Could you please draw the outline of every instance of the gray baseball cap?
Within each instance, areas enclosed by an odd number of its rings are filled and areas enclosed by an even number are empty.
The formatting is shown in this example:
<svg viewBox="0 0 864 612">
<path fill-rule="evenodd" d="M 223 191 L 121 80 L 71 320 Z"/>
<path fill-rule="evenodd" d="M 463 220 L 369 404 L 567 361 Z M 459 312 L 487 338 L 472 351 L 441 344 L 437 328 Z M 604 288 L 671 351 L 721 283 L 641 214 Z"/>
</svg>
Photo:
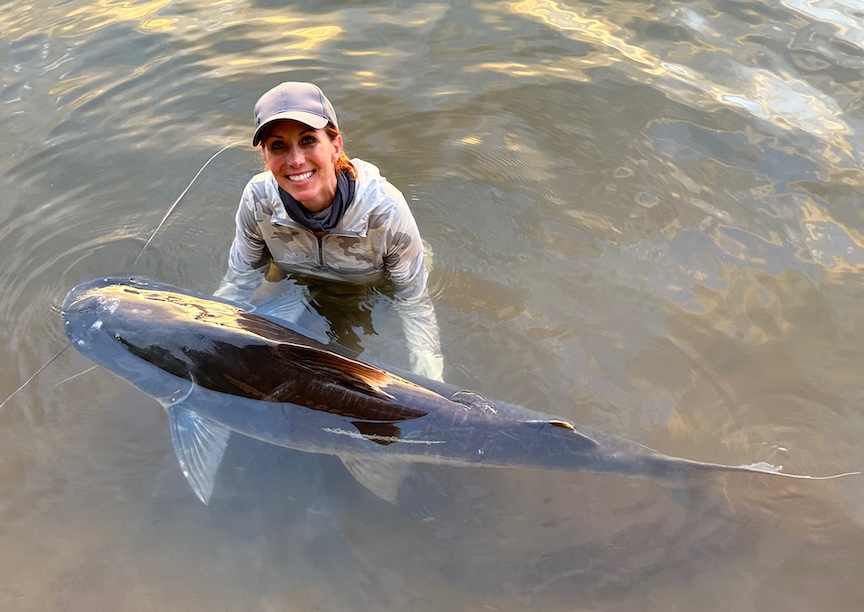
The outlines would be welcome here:
<svg viewBox="0 0 864 612">
<path fill-rule="evenodd" d="M 256 103 L 254 109 L 256 129 L 252 139 L 253 146 L 258 146 L 266 126 L 276 121 L 283 120 L 295 120 L 316 129 L 324 128 L 329 122 L 338 129 L 336 114 L 331 104 L 319 87 L 311 83 L 303 82 L 284 82 L 262 95 Z"/>
</svg>

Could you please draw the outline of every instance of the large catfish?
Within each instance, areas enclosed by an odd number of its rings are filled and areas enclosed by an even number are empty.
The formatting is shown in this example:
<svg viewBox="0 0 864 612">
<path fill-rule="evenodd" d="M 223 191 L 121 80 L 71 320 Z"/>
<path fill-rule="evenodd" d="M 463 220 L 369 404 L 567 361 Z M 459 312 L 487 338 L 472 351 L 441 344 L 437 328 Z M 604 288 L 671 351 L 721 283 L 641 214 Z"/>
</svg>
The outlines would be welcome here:
<svg viewBox="0 0 864 612">
<path fill-rule="evenodd" d="M 183 472 L 198 497 L 206 504 L 211 497 L 218 468 L 232 431 L 283 447 L 339 456 L 354 475 L 384 499 L 395 501 L 399 486 L 397 466 L 417 462 L 598 472 L 676 481 L 703 473 L 744 472 L 800 478 L 821 478 L 781 473 L 780 468 L 764 463 L 735 466 L 701 462 L 664 455 L 634 442 L 515 405 L 489 400 L 475 393 L 432 380 L 366 363 L 341 347 L 317 341 L 292 326 L 224 300 L 142 279 L 106 278 L 83 283 L 67 293 L 61 316 L 67 336 L 80 352 L 158 400 L 168 412 L 173 445 Z"/>
</svg>

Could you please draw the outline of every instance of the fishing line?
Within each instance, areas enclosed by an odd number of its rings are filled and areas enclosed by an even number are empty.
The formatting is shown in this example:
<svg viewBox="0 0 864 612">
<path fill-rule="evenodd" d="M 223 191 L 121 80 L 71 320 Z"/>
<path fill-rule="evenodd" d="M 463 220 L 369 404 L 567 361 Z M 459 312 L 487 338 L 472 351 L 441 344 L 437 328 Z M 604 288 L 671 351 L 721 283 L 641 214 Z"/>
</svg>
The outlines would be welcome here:
<svg viewBox="0 0 864 612">
<path fill-rule="evenodd" d="M 180 194 L 174 202 L 169 208 L 147 241 L 131 267 L 128 275 L 130 278 L 144 253 L 156 235 L 166 222 L 175 209 L 197 179 L 208 165 L 219 155 L 228 149 L 245 143 L 238 141 L 225 146 L 209 158 L 198 171 L 184 190 Z"/>
<path fill-rule="evenodd" d="M 98 365 L 94 365 L 87 369 L 71 376 L 55 384 L 54 387 L 60 386 L 78 377 L 82 376 L 99 367 Z"/>
<path fill-rule="evenodd" d="M 32 375 L 0 404 L 0 409 L 13 397 L 18 393 L 38 375 L 43 371 L 61 355 L 67 349 L 71 346 L 71 342 L 69 342 L 56 354 L 46 363 L 41 367 Z"/>
<path fill-rule="evenodd" d="M 156 235 L 163 226 L 192 186 L 208 165 L 219 155 L 230 148 L 244 144 L 243 142 L 237 141 L 224 147 L 211 156 L 202 166 L 182 192 L 168 209 L 163 217 L 144 245 L 130 269 L 128 276 L 130 278 L 144 253 Z M 1 410 L 7 403 L 61 355 L 67 349 L 72 345 L 70 341 L 56 354 L 46 363 L 42 366 L 21 385 L 4 400 L 0 404 Z M 57 384 L 62 384 L 93 369 L 96 365 L 82 372 L 66 379 Z"/>
</svg>

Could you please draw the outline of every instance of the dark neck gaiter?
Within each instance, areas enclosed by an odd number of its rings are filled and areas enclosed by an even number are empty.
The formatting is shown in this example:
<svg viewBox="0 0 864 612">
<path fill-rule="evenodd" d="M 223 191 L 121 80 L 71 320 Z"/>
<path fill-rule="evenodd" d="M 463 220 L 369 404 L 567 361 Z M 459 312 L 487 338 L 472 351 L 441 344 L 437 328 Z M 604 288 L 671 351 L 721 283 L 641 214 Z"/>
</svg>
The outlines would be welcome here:
<svg viewBox="0 0 864 612">
<path fill-rule="evenodd" d="M 355 193 L 355 180 L 351 174 L 343 170 L 337 176 L 337 183 L 336 192 L 330 208 L 329 215 L 323 219 L 318 219 L 298 201 L 279 186 L 279 194 L 288 215 L 296 222 L 313 232 L 329 232 L 337 226 L 346 210 L 353 200 Z"/>
</svg>

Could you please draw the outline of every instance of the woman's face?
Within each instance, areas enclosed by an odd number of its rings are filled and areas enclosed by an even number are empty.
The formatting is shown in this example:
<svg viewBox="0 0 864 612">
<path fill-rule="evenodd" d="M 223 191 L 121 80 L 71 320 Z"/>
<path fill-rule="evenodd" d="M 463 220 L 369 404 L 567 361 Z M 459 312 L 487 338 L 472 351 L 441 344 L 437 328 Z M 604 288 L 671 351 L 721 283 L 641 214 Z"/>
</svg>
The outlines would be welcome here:
<svg viewBox="0 0 864 612">
<path fill-rule="evenodd" d="M 265 161 L 280 187 L 284 190 L 311 212 L 318 212 L 330 206 L 335 195 L 337 182 L 335 170 L 335 164 L 342 150 L 342 139 L 341 135 L 331 141 L 324 129 L 316 129 L 291 119 L 277 122 L 268 129 L 262 141 L 262 145 Z"/>
</svg>

